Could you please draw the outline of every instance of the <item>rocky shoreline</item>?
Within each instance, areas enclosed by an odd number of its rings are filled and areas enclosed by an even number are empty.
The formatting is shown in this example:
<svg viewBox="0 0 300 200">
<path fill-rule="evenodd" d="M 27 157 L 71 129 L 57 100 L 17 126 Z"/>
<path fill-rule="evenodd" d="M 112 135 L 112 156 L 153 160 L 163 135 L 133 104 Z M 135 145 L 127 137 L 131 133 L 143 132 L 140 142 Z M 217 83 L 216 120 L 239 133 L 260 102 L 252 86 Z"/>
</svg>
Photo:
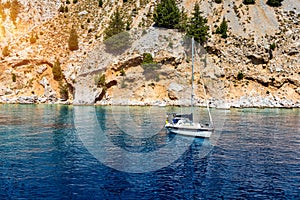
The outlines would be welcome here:
<svg viewBox="0 0 300 200">
<path fill-rule="evenodd" d="M 237 100 L 219 100 L 209 99 L 209 106 L 215 108 L 221 109 L 240 108 L 300 108 L 300 102 L 294 102 L 290 100 L 286 99 L 280 99 L 276 97 L 271 96 L 267 98 L 257 97 L 244 97 L 244 96 Z M 106 100 L 102 100 L 94 104 L 84 104 L 87 105 L 106 106 L 110 105 L 123 106 L 189 106 L 189 102 L 177 101 L 167 101 L 163 100 L 147 101 L 127 100 L 119 101 Z M 35 96 L 24 96 L 14 98 L 10 98 L 4 97 L 0 98 L 0 104 L 52 104 L 73 105 L 73 100 L 66 100 L 54 98 L 39 97 L 35 95 Z M 204 100 L 195 102 L 195 106 L 204 107 L 206 106 L 206 102 Z"/>
<path fill-rule="evenodd" d="M 39 97 L 35 95 L 33 96 L 23 96 L 11 98 L 4 97 L 0 98 L 0 104 L 63 104 L 68 105 L 72 104 L 72 101 L 59 99 L 55 98 Z"/>
</svg>

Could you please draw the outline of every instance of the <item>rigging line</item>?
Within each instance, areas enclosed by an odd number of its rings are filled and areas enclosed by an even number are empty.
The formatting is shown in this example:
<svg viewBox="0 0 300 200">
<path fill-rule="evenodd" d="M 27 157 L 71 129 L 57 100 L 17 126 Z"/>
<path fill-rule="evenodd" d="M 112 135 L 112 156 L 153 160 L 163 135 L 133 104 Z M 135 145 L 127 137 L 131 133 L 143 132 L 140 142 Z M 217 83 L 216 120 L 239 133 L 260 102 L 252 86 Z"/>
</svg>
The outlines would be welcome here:
<svg viewBox="0 0 300 200">
<path fill-rule="evenodd" d="M 200 69 L 200 77 L 202 84 L 204 92 L 204 94 L 206 101 L 206 105 L 208 112 L 209 117 L 211 126 L 214 127 L 214 126 L 211 114 L 209 105 L 207 92 L 205 88 L 204 79 L 202 71 Z M 207 55 L 205 52 L 204 64 L 204 68 L 208 67 L 207 66 Z M 199 56 L 201 57 L 200 54 Z"/>
</svg>

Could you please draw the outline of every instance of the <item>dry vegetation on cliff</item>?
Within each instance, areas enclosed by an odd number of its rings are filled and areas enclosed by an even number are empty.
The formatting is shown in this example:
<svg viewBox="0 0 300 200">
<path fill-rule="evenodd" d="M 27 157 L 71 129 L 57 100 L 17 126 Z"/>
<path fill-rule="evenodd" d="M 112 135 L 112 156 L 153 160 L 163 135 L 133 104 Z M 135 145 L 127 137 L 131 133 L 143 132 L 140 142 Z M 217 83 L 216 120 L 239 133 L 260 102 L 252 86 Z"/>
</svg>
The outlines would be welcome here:
<svg viewBox="0 0 300 200">
<path fill-rule="evenodd" d="M 151 0 L 130 1 L 112 0 L 102 1 L 94 0 L 31 1 L 19 0 L 20 7 L 15 21 L 8 15 L 10 8 L 7 3 L 10 0 L 2 0 L 0 16 L 0 44 L 2 51 L 0 66 L 0 102 L 55 102 L 61 97 L 65 98 L 66 90 L 71 102 L 75 97 L 75 103 L 93 103 L 97 100 L 99 104 L 187 104 L 190 64 L 190 58 L 182 46 L 182 34 L 176 30 L 162 30 L 153 27 L 153 14 L 157 1 Z M 200 8 L 208 21 L 210 37 L 206 45 L 208 68 L 203 70 L 211 102 L 216 105 L 243 106 L 300 106 L 300 100 L 300 40 L 299 1 L 285 0 L 280 7 L 270 7 L 263 1 L 258 1 L 253 5 L 245 5 L 242 0 L 231 2 L 223 1 L 218 4 L 214 1 L 202 0 Z M 105 31 L 111 19 L 117 8 L 120 9 L 125 28 L 131 34 L 130 48 L 118 56 L 105 51 L 103 41 Z M 156 63 L 150 70 L 143 67 L 143 53 L 150 53 Z M 177 1 L 179 9 L 184 7 L 190 17 L 195 1 L 191 0 Z M 55 61 L 59 61 L 63 76 L 61 80 L 55 80 L 52 70 Z M 227 38 L 215 33 L 224 18 L 228 24 Z M 204 98 L 201 81 L 196 81 L 197 91 L 196 96 L 200 105 L 204 102 Z M 106 82 L 101 86 L 95 84 L 95 79 L 100 73 L 106 75 Z M 70 48 L 70 34 L 75 31 L 77 35 L 76 48 Z M 199 58 L 199 67 L 204 62 Z M 200 77 L 199 71 L 196 77 Z"/>
</svg>

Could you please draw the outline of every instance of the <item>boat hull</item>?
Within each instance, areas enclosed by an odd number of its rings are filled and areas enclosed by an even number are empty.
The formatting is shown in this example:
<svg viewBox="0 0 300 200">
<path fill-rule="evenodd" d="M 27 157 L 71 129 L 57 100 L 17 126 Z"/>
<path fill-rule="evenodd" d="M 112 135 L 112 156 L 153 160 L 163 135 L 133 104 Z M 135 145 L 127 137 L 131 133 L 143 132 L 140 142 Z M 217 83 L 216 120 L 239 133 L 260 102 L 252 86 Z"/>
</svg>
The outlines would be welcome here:
<svg viewBox="0 0 300 200">
<path fill-rule="evenodd" d="M 166 128 L 169 134 L 170 133 L 177 134 L 187 136 L 193 137 L 208 138 L 210 137 L 214 129 L 213 128 L 205 127 L 201 128 L 193 129 L 178 127 L 174 127 L 168 126 L 170 127 L 166 127 Z"/>
</svg>

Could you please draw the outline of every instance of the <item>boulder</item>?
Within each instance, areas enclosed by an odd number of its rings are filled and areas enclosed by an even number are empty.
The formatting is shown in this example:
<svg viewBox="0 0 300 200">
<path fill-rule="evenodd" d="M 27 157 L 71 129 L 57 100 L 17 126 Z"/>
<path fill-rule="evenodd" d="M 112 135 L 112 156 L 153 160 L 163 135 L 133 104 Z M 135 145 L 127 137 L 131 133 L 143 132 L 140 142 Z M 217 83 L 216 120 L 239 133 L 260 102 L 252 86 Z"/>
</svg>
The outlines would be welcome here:
<svg viewBox="0 0 300 200">
<path fill-rule="evenodd" d="M 183 85 L 173 82 L 169 85 L 168 90 L 168 91 L 172 91 L 179 92 L 183 91 L 184 87 Z"/>
<path fill-rule="evenodd" d="M 40 65 L 36 71 L 38 74 L 41 74 L 47 69 L 47 65 Z"/>
<path fill-rule="evenodd" d="M 40 81 L 39 83 L 45 88 L 45 87 L 49 85 L 49 82 L 46 77 L 43 77 Z"/>
<path fill-rule="evenodd" d="M 17 102 L 23 104 L 31 104 L 36 103 L 38 99 L 37 96 L 20 96 L 19 98 L 18 96 Z"/>
</svg>

